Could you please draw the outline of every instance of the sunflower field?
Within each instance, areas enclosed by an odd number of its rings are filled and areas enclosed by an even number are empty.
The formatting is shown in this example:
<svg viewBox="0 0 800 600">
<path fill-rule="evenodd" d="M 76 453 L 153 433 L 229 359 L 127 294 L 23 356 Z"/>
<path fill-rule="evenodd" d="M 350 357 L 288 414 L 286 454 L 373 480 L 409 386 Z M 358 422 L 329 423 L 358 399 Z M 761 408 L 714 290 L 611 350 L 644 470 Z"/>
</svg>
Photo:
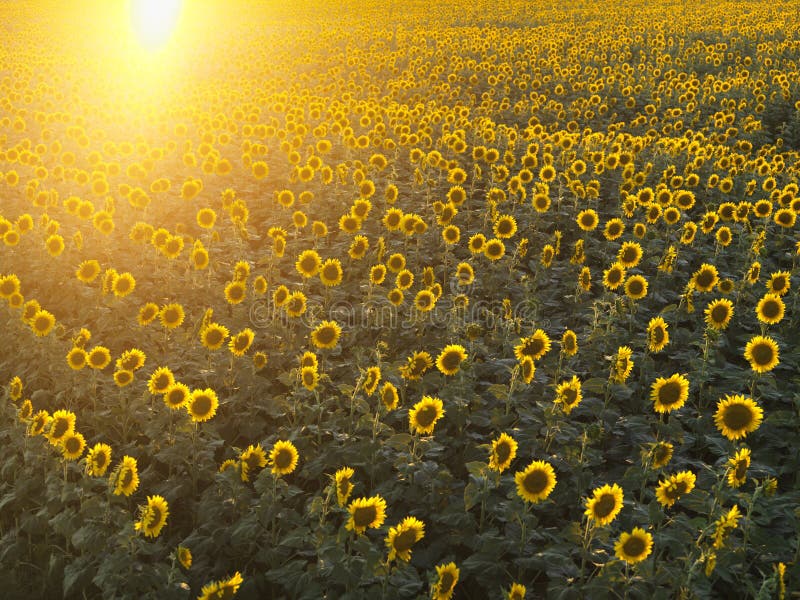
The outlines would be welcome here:
<svg viewBox="0 0 800 600">
<path fill-rule="evenodd" d="M 250 1 L 16 0 L 0 3 L 0 389 L 0 588 L 3 598 L 316 599 L 800 598 L 800 52 L 800 8 L 790 0 L 505 2 Z"/>
</svg>

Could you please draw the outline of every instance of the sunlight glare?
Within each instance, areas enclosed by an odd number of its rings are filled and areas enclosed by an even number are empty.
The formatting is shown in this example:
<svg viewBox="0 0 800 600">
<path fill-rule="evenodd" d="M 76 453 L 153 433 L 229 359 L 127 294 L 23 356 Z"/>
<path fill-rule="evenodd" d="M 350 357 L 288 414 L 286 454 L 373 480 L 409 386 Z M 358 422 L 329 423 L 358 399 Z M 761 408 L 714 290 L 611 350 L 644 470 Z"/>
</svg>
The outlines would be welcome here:
<svg viewBox="0 0 800 600">
<path fill-rule="evenodd" d="M 166 44 L 174 30 L 181 10 L 181 0 L 131 0 L 131 25 L 136 36 L 142 46 L 151 50 L 156 50 Z"/>
</svg>

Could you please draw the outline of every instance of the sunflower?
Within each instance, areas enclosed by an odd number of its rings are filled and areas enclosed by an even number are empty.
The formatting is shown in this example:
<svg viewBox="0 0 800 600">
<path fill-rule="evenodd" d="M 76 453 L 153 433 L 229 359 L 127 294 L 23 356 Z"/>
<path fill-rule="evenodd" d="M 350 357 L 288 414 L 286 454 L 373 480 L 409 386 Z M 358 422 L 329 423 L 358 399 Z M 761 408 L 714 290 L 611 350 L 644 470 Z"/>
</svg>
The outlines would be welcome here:
<svg viewBox="0 0 800 600">
<path fill-rule="evenodd" d="M 625 224 L 620 218 L 613 218 L 606 222 L 603 234 L 608 241 L 612 241 L 619 238 L 625 232 Z"/>
<path fill-rule="evenodd" d="M 387 294 L 387 298 L 394 306 L 398 306 L 402 304 L 404 300 L 404 295 L 402 290 L 398 288 L 394 288 Z"/>
<path fill-rule="evenodd" d="M 136 459 L 126 455 L 111 475 L 110 477 L 114 495 L 122 495 L 129 496 L 135 492 L 139 485 L 138 465 Z"/>
<path fill-rule="evenodd" d="M 220 324 L 212 322 L 203 327 L 200 332 L 200 337 L 202 345 L 209 350 L 217 350 L 222 347 L 229 334 L 229 329 Z"/>
<path fill-rule="evenodd" d="M 31 418 L 33 410 L 32 404 L 30 399 L 25 399 L 21 405 L 18 411 L 18 417 L 22 422 L 27 421 Z"/>
<path fill-rule="evenodd" d="M 523 585 L 518 583 L 514 583 L 511 587 L 506 594 L 506 600 L 524 600 L 527 592 L 527 588 Z"/>
<path fill-rule="evenodd" d="M 56 446 L 60 444 L 68 435 L 74 432 L 76 416 L 73 412 L 65 410 L 57 410 L 52 416 L 49 422 L 49 428 L 45 436 L 50 441 L 51 445 Z"/>
<path fill-rule="evenodd" d="M 178 327 L 182 324 L 185 317 L 183 306 L 178 303 L 172 303 L 163 306 L 160 311 L 159 314 L 160 321 L 163 326 L 169 329 L 173 329 Z"/>
<path fill-rule="evenodd" d="M 708 327 L 717 330 L 722 330 L 727 327 L 732 317 L 734 310 L 733 303 L 727 299 L 723 298 L 714 300 L 708 304 L 705 310 L 705 320 Z"/>
<path fill-rule="evenodd" d="M 625 282 L 624 287 L 625 292 L 628 297 L 634 300 L 641 299 L 647 295 L 648 287 L 648 281 L 642 276 L 637 274 L 628 277 Z"/>
<path fill-rule="evenodd" d="M 224 291 L 224 295 L 227 302 L 232 305 L 240 304 L 246 297 L 246 285 L 244 281 L 238 280 L 227 282 Z"/>
<path fill-rule="evenodd" d="M 486 241 L 484 234 L 478 233 L 471 236 L 468 243 L 468 248 L 472 254 L 479 254 L 484 252 Z"/>
<path fill-rule="evenodd" d="M 296 468 L 298 463 L 299 455 L 298 451 L 291 441 L 277 441 L 270 452 L 268 462 L 271 467 L 271 472 L 275 475 L 287 475 L 293 472 Z"/>
<path fill-rule="evenodd" d="M 354 237 L 347 254 L 354 260 L 359 260 L 363 258 L 368 250 L 369 244 L 368 239 L 362 235 L 358 235 Z"/>
<path fill-rule="evenodd" d="M 416 309 L 421 312 L 429 312 L 435 307 L 436 299 L 435 295 L 429 290 L 421 290 L 415 295 L 414 304 Z"/>
<path fill-rule="evenodd" d="M 619 262 L 615 262 L 607 269 L 603 273 L 603 285 L 610 290 L 615 290 L 621 286 L 625 278 L 626 270 L 623 264 Z"/>
<path fill-rule="evenodd" d="M 390 527 L 389 531 L 385 539 L 385 543 L 389 550 L 387 562 L 398 559 L 409 563 L 411 556 L 411 549 L 413 545 L 424 537 L 424 523 L 412 516 L 404 518 L 396 527 Z"/>
<path fill-rule="evenodd" d="M 124 369 L 117 369 L 113 374 L 113 378 L 116 385 L 121 388 L 126 386 L 133 382 L 134 378 L 134 372 L 130 370 Z"/>
<path fill-rule="evenodd" d="M 260 444 L 252 445 L 251 443 L 248 448 L 240 453 L 239 458 L 239 463 L 241 466 L 241 477 L 242 481 L 247 482 L 251 480 L 251 475 L 255 475 L 257 469 L 263 469 L 267 464 L 267 458 L 266 453 Z"/>
<path fill-rule="evenodd" d="M 334 479 L 337 496 L 337 501 L 340 507 L 344 507 L 354 487 L 351 481 L 354 474 L 354 469 L 347 467 L 342 467 L 335 472 Z"/>
<path fill-rule="evenodd" d="M 321 321 L 311 333 L 311 340 L 314 346 L 318 348 L 332 349 L 337 345 L 341 332 L 341 327 L 336 321 Z"/>
<path fill-rule="evenodd" d="M 595 526 L 603 526 L 612 522 L 620 512 L 623 506 L 623 490 L 617 483 L 610 485 L 606 484 L 598 488 L 594 489 L 592 497 L 586 500 L 586 509 L 584 513 L 590 521 L 594 521 Z"/>
<path fill-rule="evenodd" d="M 523 500 L 533 503 L 537 503 L 547 498 L 552 492 L 556 484 L 556 477 L 554 469 L 550 464 L 543 461 L 533 461 L 523 470 L 515 473 L 515 480 L 517 487 L 517 493 Z"/>
<path fill-rule="evenodd" d="M 524 382 L 529 385 L 533 381 L 535 374 L 536 369 L 535 364 L 533 360 L 530 356 L 524 356 L 520 362 L 520 372 Z"/>
<path fill-rule="evenodd" d="M 770 278 L 765 284 L 769 293 L 781 296 L 785 295 L 789 290 L 791 286 L 791 274 L 787 271 L 778 271 L 771 274 Z"/>
<path fill-rule="evenodd" d="M 154 538 L 158 536 L 165 525 L 169 514 L 168 503 L 161 495 L 147 496 L 147 506 L 139 506 L 140 518 L 135 524 L 135 530 L 143 532 L 145 536 Z"/>
<path fill-rule="evenodd" d="M 668 323 L 661 317 L 655 317 L 649 321 L 647 330 L 648 342 L 648 351 L 655 353 L 660 352 L 669 342 Z"/>
<path fill-rule="evenodd" d="M 212 418 L 216 413 L 219 403 L 216 392 L 209 388 L 197 389 L 192 391 L 185 406 L 193 422 L 205 422 Z"/>
<path fill-rule="evenodd" d="M 594 230 L 597 226 L 599 221 L 598 216 L 596 211 L 592 209 L 586 209 L 579 212 L 576 219 L 576 222 L 580 229 L 587 232 Z"/>
<path fill-rule="evenodd" d="M 174 410 L 186 406 L 191 396 L 191 392 L 187 385 L 180 383 L 173 383 L 172 385 L 168 386 L 165 392 L 163 392 L 163 400 L 167 407 Z"/>
<path fill-rule="evenodd" d="M 100 272 L 101 268 L 99 262 L 96 260 L 92 259 L 81 262 L 76 271 L 76 276 L 82 283 L 90 283 L 96 279 Z"/>
<path fill-rule="evenodd" d="M 672 458 L 674 449 L 673 445 L 668 442 L 657 442 L 652 447 L 649 453 L 649 456 L 652 461 L 652 468 L 659 469 L 667 465 Z"/>
<path fill-rule="evenodd" d="M 502 258 L 505 254 L 505 246 L 500 239 L 493 238 L 487 241 L 484 247 L 483 253 L 489 260 L 496 261 Z"/>
<path fill-rule="evenodd" d="M 286 313 L 289 317 L 299 317 L 305 313 L 307 309 L 307 305 L 306 303 L 307 299 L 304 293 L 299 291 L 295 291 L 290 294 L 284 306 Z"/>
<path fill-rule="evenodd" d="M 107 444 L 103 443 L 98 443 L 88 451 L 86 459 L 86 472 L 88 476 L 100 477 L 104 476 L 111 461 L 112 451 L 111 447 Z"/>
<path fill-rule="evenodd" d="M 197 224 L 202 228 L 207 229 L 212 229 L 215 224 L 217 216 L 214 210 L 210 208 L 202 208 L 197 212 L 196 217 Z"/>
<path fill-rule="evenodd" d="M 761 271 L 761 266 L 760 262 L 756 261 L 751 264 L 745 277 L 747 282 L 752 285 L 756 283 L 759 280 Z"/>
<path fill-rule="evenodd" d="M 39 337 L 47 336 L 51 332 L 55 325 L 55 316 L 47 310 L 41 309 L 34 314 L 30 324 L 32 331 Z"/>
<path fill-rule="evenodd" d="M 295 263 L 295 268 L 300 275 L 305 278 L 311 278 L 319 272 L 321 264 L 321 258 L 317 252 L 311 248 L 302 252 Z"/>
<path fill-rule="evenodd" d="M 779 348 L 777 343 L 771 338 L 767 336 L 756 335 L 748 341 L 744 352 L 744 356 L 750 363 L 752 370 L 758 373 L 762 373 L 767 372 L 775 368 L 779 363 Z"/>
<path fill-rule="evenodd" d="M 433 360 L 430 354 L 425 351 L 417 351 L 407 357 L 406 364 L 400 367 L 400 374 L 404 379 L 413 380 L 419 380 L 425 372 L 433 366 Z"/>
<path fill-rule="evenodd" d="M 634 564 L 642 561 L 651 553 L 653 544 L 652 536 L 642 528 L 636 527 L 630 533 L 623 532 L 614 547 L 615 553 L 618 558 L 625 561 L 630 564 Z"/>
<path fill-rule="evenodd" d="M 533 360 L 537 360 L 543 357 L 551 349 L 551 342 L 549 336 L 541 329 L 536 329 L 532 335 L 521 339 L 519 344 L 514 348 L 514 352 L 516 359 L 521 361 L 523 357 L 528 356 Z"/>
<path fill-rule="evenodd" d="M 140 326 L 145 326 L 151 323 L 159 314 L 159 308 L 157 304 L 150 302 L 140 307 L 137 318 L 137 321 Z"/>
<path fill-rule="evenodd" d="M 654 408 L 656 412 L 665 413 L 680 409 L 685 403 L 688 398 L 689 386 L 689 381 L 685 376 L 678 374 L 674 374 L 667 378 L 658 377 L 651 387 L 650 397 L 654 402 Z"/>
<path fill-rule="evenodd" d="M 45 410 L 40 410 L 31 417 L 27 430 L 27 435 L 32 437 L 37 435 L 44 434 L 48 427 L 52 419 L 49 413 Z"/>
<path fill-rule="evenodd" d="M 389 411 L 396 409 L 399 401 L 399 395 L 396 386 L 390 382 L 385 382 L 381 388 L 380 395 L 381 401 L 386 410 Z"/>
<path fill-rule="evenodd" d="M 386 502 L 381 496 L 377 495 L 369 498 L 363 497 L 355 499 L 349 504 L 348 509 L 350 516 L 346 524 L 346 529 L 354 531 L 357 534 L 363 534 L 367 528 L 379 528 L 385 520 Z"/>
<path fill-rule="evenodd" d="M 751 398 L 740 395 L 728 395 L 719 400 L 714 418 L 716 426 L 722 434 L 731 441 L 735 441 L 758 429 L 763 418 L 763 409 L 755 402 Z"/>
<path fill-rule="evenodd" d="M 505 433 L 501 433 L 499 437 L 492 441 L 489 462 L 489 468 L 500 473 L 507 469 L 516 456 L 518 445 L 514 438 Z"/>
<path fill-rule="evenodd" d="M 475 276 L 473 267 L 469 263 L 464 262 L 457 264 L 456 271 L 456 278 L 459 286 L 464 286 L 469 285 L 474 282 Z"/>
<path fill-rule="evenodd" d="M 193 558 L 190 549 L 186 547 L 179 545 L 176 550 L 176 557 L 178 561 L 183 568 L 187 570 L 191 568 Z"/>
<path fill-rule="evenodd" d="M 413 408 L 409 410 L 409 426 L 412 431 L 420 435 L 428 435 L 432 434 L 436 423 L 445 413 L 442 400 L 436 397 L 427 396 L 423 396 L 421 400 L 415 404 Z"/>
<path fill-rule="evenodd" d="M 495 221 L 493 227 L 493 232 L 496 237 L 502 239 L 507 239 L 512 237 L 517 231 L 517 223 L 513 216 L 509 215 L 499 215 Z"/>
<path fill-rule="evenodd" d="M 770 293 L 766 293 L 759 301 L 755 309 L 756 315 L 759 321 L 765 324 L 775 324 L 781 321 L 784 317 L 785 307 L 784 303 L 779 295 Z"/>
<path fill-rule="evenodd" d="M 343 273 L 340 259 L 332 258 L 324 261 L 319 269 L 319 275 L 320 279 L 325 286 L 331 287 L 339 285 L 342 281 L 343 277 Z"/>
<path fill-rule="evenodd" d="M 436 568 L 437 576 L 437 580 L 433 586 L 431 591 L 433 600 L 450 600 L 453 595 L 455 586 L 458 581 L 460 572 L 455 563 L 451 562 L 447 564 L 438 565 Z"/>
<path fill-rule="evenodd" d="M 574 375 L 571 380 L 565 381 L 557 385 L 555 402 L 561 405 L 565 414 L 570 414 L 573 409 L 578 406 L 582 399 L 581 381 Z"/>
<path fill-rule="evenodd" d="M 715 530 L 713 547 L 717 549 L 724 547 L 726 538 L 729 533 L 738 526 L 738 521 L 742 516 L 737 505 L 735 505 L 715 521 Z"/>
<path fill-rule="evenodd" d="M 632 268 L 639 264 L 643 254 L 641 246 L 638 242 L 624 242 L 618 251 L 617 258 L 618 263 L 624 268 Z"/>
<path fill-rule="evenodd" d="M 290 295 L 289 289 L 284 285 L 280 285 L 275 290 L 272 297 L 274 303 L 276 307 L 280 307 L 284 306 L 287 302 Z"/>
<path fill-rule="evenodd" d="M 410 270 L 406 269 L 402 269 L 397 275 L 395 281 L 396 287 L 401 290 L 406 290 L 410 288 L 413 284 L 414 280 L 414 275 Z"/>
<path fill-rule="evenodd" d="M 694 289 L 701 292 L 709 292 L 716 286 L 719 280 L 717 268 L 714 265 L 703 263 L 697 271 L 693 275 L 690 282 Z"/>
<path fill-rule="evenodd" d="M 691 471 L 683 471 L 668 477 L 657 486 L 655 493 L 657 501 L 664 507 L 670 507 L 684 495 L 689 493 L 695 488 L 696 477 Z"/>
<path fill-rule="evenodd" d="M 612 375 L 613 379 L 616 383 L 624 383 L 629 377 L 634 365 L 632 358 L 633 350 L 627 346 L 622 346 L 618 348 L 616 357 L 614 359 L 613 371 Z"/>
<path fill-rule="evenodd" d="M 250 348 L 255 337 L 253 330 L 249 328 L 245 328 L 230 338 L 228 346 L 230 351 L 234 356 L 239 357 L 243 356 Z"/>
<path fill-rule="evenodd" d="M 317 368 L 315 367 L 306 366 L 301 368 L 300 375 L 301 383 L 307 390 L 312 391 L 317 387 L 320 377 Z"/>
<path fill-rule="evenodd" d="M 370 272 L 370 283 L 373 285 L 380 285 L 385 279 L 387 270 L 385 265 L 379 264 L 371 267 Z"/>
<path fill-rule="evenodd" d="M 368 368 L 366 372 L 363 387 L 366 394 L 370 396 L 374 394 L 381 380 L 381 371 L 380 367 L 374 366 Z"/>
<path fill-rule="evenodd" d="M 741 448 L 726 462 L 729 468 L 727 476 L 728 485 L 733 488 L 738 488 L 746 482 L 747 471 L 751 463 L 751 451 L 747 448 Z"/>
<path fill-rule="evenodd" d="M 67 363 L 72 370 L 80 370 L 85 367 L 87 363 L 88 355 L 82 348 L 77 347 L 73 347 L 68 353 L 66 357 Z"/>
<path fill-rule="evenodd" d="M 444 347 L 436 360 L 436 367 L 442 374 L 451 376 L 456 374 L 459 370 L 461 364 L 467 357 L 466 351 L 463 346 L 455 344 L 451 344 Z"/>
</svg>

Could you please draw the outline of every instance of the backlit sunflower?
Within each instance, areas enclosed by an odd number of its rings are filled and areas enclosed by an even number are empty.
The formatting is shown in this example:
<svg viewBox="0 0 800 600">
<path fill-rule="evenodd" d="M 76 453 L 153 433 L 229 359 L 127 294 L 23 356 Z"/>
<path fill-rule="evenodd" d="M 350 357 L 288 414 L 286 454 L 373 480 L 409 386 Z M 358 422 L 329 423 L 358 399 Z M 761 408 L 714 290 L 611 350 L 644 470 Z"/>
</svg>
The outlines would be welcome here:
<svg viewBox="0 0 800 600">
<path fill-rule="evenodd" d="M 50 312 L 40 308 L 33 316 L 30 323 L 31 328 L 38 337 L 43 337 L 48 335 L 54 327 L 56 321 L 54 315 Z"/>
<path fill-rule="evenodd" d="M 150 302 L 140 307 L 137 318 L 138 325 L 145 326 L 151 323 L 159 314 L 160 310 L 157 304 Z"/>
<path fill-rule="evenodd" d="M 174 411 L 187 405 L 191 395 L 191 392 L 187 385 L 180 383 L 172 383 L 163 394 L 163 398 L 165 405 Z"/>
<path fill-rule="evenodd" d="M 390 382 L 385 382 L 381 388 L 380 395 L 381 401 L 388 412 L 398 407 L 399 395 L 396 386 Z"/>
<path fill-rule="evenodd" d="M 224 295 L 227 302 L 232 305 L 240 304 L 246 297 L 246 286 L 245 281 L 237 280 L 235 281 L 231 281 L 227 283 L 224 289 Z"/>
<path fill-rule="evenodd" d="M 346 529 L 354 531 L 357 534 L 363 534 L 367 528 L 379 528 L 385 520 L 386 502 L 381 496 L 377 495 L 368 498 L 364 497 L 355 499 L 348 505 L 349 518 L 346 524 Z"/>
<path fill-rule="evenodd" d="M 309 249 L 302 252 L 295 263 L 295 267 L 297 271 L 302 277 L 307 278 L 313 277 L 315 275 L 319 272 L 322 261 L 318 253 L 314 249 Z"/>
<path fill-rule="evenodd" d="M 556 477 L 554 469 L 550 464 L 543 461 L 533 461 L 523 470 L 515 473 L 515 480 L 518 494 L 523 500 L 533 503 L 537 503 L 547 498 L 552 492 L 556 484 Z"/>
<path fill-rule="evenodd" d="M 751 463 L 751 451 L 747 448 L 740 448 L 727 462 L 728 469 L 727 478 L 728 485 L 733 488 L 738 488 L 746 482 L 747 471 Z"/>
<path fill-rule="evenodd" d="M 662 317 L 655 317 L 649 321 L 647 330 L 648 342 L 648 351 L 655 353 L 660 352 L 669 342 L 668 324 L 666 322 Z"/>
<path fill-rule="evenodd" d="M 505 433 L 501 433 L 499 437 L 492 441 L 488 466 L 491 469 L 501 473 L 508 468 L 516 456 L 518 445 L 514 438 Z"/>
<path fill-rule="evenodd" d="M 460 572 L 455 563 L 452 562 L 436 566 L 437 580 L 432 589 L 433 600 L 449 600 L 453 597 L 454 590 L 459 578 Z"/>
<path fill-rule="evenodd" d="M 565 414 L 570 414 L 572 410 L 580 404 L 582 397 L 581 383 L 577 376 L 573 376 L 570 380 L 563 381 L 556 386 L 556 391 L 555 403 L 561 406 Z"/>
<path fill-rule="evenodd" d="M 727 327 L 732 317 L 734 309 L 733 304 L 730 300 L 723 298 L 711 301 L 705 309 L 705 320 L 708 327 L 715 330 L 722 330 Z"/>
<path fill-rule="evenodd" d="M 212 418 L 216 413 L 219 402 L 216 392 L 209 388 L 193 390 L 185 406 L 193 422 L 205 422 Z"/>
<path fill-rule="evenodd" d="M 81 262 L 76 271 L 76 276 L 81 282 L 90 283 L 96 279 L 100 272 L 101 269 L 99 261 L 92 259 Z"/>
<path fill-rule="evenodd" d="M 271 467 L 271 472 L 275 475 L 287 475 L 291 473 L 296 469 L 299 458 L 299 454 L 294 444 L 290 441 L 277 441 L 270 452 L 268 462 Z"/>
<path fill-rule="evenodd" d="M 230 351 L 234 356 L 239 357 L 244 356 L 251 346 L 255 337 L 253 330 L 249 328 L 245 328 L 230 338 L 228 346 Z"/>
<path fill-rule="evenodd" d="M 126 455 L 112 473 L 110 477 L 114 495 L 122 495 L 129 496 L 135 492 L 139 485 L 138 465 L 135 458 Z"/>
<path fill-rule="evenodd" d="M 551 349 L 551 342 L 549 336 L 541 329 L 536 329 L 532 335 L 521 339 L 519 344 L 514 348 L 514 352 L 516 359 L 521 361 L 523 357 L 530 356 L 534 361 L 543 357 Z"/>
<path fill-rule="evenodd" d="M 763 418 L 763 409 L 755 402 L 751 398 L 740 395 L 728 395 L 719 400 L 714 418 L 716 426 L 723 436 L 733 441 L 743 438 L 757 429 L 760 425 Z"/>
<path fill-rule="evenodd" d="M 80 370 L 85 367 L 87 363 L 88 355 L 82 348 L 77 347 L 73 347 L 68 353 L 66 357 L 67 363 L 70 368 L 74 370 Z"/>
<path fill-rule="evenodd" d="M 135 530 L 143 532 L 145 536 L 153 538 L 158 537 L 166 523 L 169 513 L 167 501 L 161 495 L 147 496 L 147 505 L 139 507 L 140 518 L 135 524 Z"/>
<path fill-rule="evenodd" d="M 239 454 L 240 474 L 242 481 L 247 482 L 254 478 L 259 470 L 267 466 L 267 458 L 266 453 L 260 444 L 250 445 L 243 451 Z"/>
<path fill-rule="evenodd" d="M 49 427 L 45 436 L 53 446 L 57 446 L 70 434 L 74 432 L 76 416 L 73 412 L 65 410 L 57 410 L 52 416 L 49 422 Z"/>
<path fill-rule="evenodd" d="M 620 512 L 623 506 L 623 489 L 615 483 L 610 485 L 606 484 L 593 490 L 592 497 L 586 500 L 586 509 L 584 513 L 590 521 L 593 521 L 596 526 L 603 526 L 612 522 Z"/>
<path fill-rule="evenodd" d="M 159 316 L 161 324 L 166 328 L 171 329 L 177 328 L 182 324 L 185 317 L 183 306 L 178 303 L 172 303 L 163 306 L 160 311 Z"/>
<path fill-rule="evenodd" d="M 370 396 L 376 391 L 381 379 L 381 367 L 373 366 L 367 369 L 363 384 L 363 388 L 366 394 Z"/>
<path fill-rule="evenodd" d="M 318 348 L 324 348 L 329 349 L 333 348 L 337 345 L 341 332 L 341 327 L 336 321 L 321 321 L 311 333 L 311 340 L 314 346 Z"/>
<path fill-rule="evenodd" d="M 421 400 L 414 405 L 409 411 L 409 428 L 414 432 L 420 435 L 431 435 L 437 422 L 445 413 L 442 400 L 436 397 L 427 396 L 423 396 Z"/>
<path fill-rule="evenodd" d="M 356 235 L 353 239 L 348 252 L 350 257 L 355 260 L 359 260 L 364 257 L 369 247 L 369 243 L 368 238 L 362 235 Z"/>
<path fill-rule="evenodd" d="M 654 403 L 654 410 L 659 413 L 668 413 L 674 410 L 680 409 L 685 403 L 688 398 L 689 386 L 689 380 L 684 376 L 680 374 L 674 374 L 667 378 L 660 377 L 652 384 L 650 396 Z"/>
<path fill-rule="evenodd" d="M 494 238 L 487 241 L 484 247 L 483 252 L 486 257 L 492 261 L 496 261 L 502 258 L 505 254 L 506 249 L 504 243 L 499 239 Z"/>
<path fill-rule="evenodd" d="M 343 273 L 340 259 L 332 258 L 324 261 L 319 268 L 319 275 L 320 279 L 325 286 L 331 287 L 339 285 L 342 281 L 343 277 Z"/>
<path fill-rule="evenodd" d="M 629 533 L 623 532 L 614 547 L 615 553 L 618 559 L 625 561 L 630 564 L 635 564 L 642 561 L 647 558 L 652 551 L 653 541 L 652 536 L 642 528 L 636 527 Z"/>
<path fill-rule="evenodd" d="M 112 450 L 108 444 L 102 443 L 97 443 L 88 451 L 86 459 L 86 471 L 87 475 L 95 477 L 100 477 L 104 476 L 111 462 Z"/>
<path fill-rule="evenodd" d="M 507 239 L 512 237 L 517 231 L 517 223 L 513 216 L 509 215 L 499 215 L 493 226 L 493 232 L 496 237 L 502 239 Z"/>
<path fill-rule="evenodd" d="M 456 344 L 451 344 L 444 347 L 436 360 L 436 366 L 439 371 L 445 375 L 455 375 L 459 370 L 461 364 L 467 357 L 466 351 L 463 346 Z"/>
<path fill-rule="evenodd" d="M 397 559 L 407 562 L 411 560 L 411 550 L 414 544 L 424 537 L 424 523 L 412 516 L 408 516 L 401 521 L 397 526 L 391 527 L 385 539 L 385 543 L 389 550 L 387 563 Z"/>
<path fill-rule="evenodd" d="M 660 482 L 656 489 L 655 493 L 657 501 L 663 506 L 670 507 L 683 496 L 691 492 L 695 488 L 696 477 L 691 471 L 683 471 L 676 474 L 671 475 L 664 480 Z"/>
<path fill-rule="evenodd" d="M 401 377 L 408 380 L 419 380 L 425 372 L 433 366 L 433 360 L 430 354 L 425 351 L 416 351 L 407 358 L 405 365 L 401 366 L 399 370 Z"/>
<path fill-rule="evenodd" d="M 200 332 L 200 337 L 202 345 L 209 350 L 217 350 L 222 347 L 229 334 L 229 329 L 218 323 L 211 322 L 202 328 Z"/>
<path fill-rule="evenodd" d="M 759 301 L 755 309 L 756 315 L 759 321 L 765 324 L 775 324 L 781 321 L 784 317 L 785 307 L 784 302 L 778 294 L 767 293 Z"/>
<path fill-rule="evenodd" d="M 307 299 L 305 293 L 296 290 L 289 295 L 284 306 L 287 316 L 295 318 L 303 315 L 307 309 Z"/>
<path fill-rule="evenodd" d="M 779 363 L 779 348 L 777 343 L 770 337 L 766 336 L 756 335 L 749 340 L 744 351 L 744 358 L 748 360 L 753 371 L 760 373 L 768 372 L 776 367 Z"/>
</svg>

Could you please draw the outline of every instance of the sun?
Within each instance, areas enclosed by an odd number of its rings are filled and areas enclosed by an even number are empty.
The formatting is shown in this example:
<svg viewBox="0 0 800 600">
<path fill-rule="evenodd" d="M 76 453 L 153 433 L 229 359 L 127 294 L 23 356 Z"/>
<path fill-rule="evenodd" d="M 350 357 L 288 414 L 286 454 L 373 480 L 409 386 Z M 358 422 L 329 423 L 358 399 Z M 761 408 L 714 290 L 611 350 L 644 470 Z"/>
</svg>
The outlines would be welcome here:
<svg viewBox="0 0 800 600">
<path fill-rule="evenodd" d="M 182 0 L 131 0 L 130 5 L 131 26 L 137 39 L 142 46 L 149 50 L 158 50 L 168 42 L 177 24 L 180 15 Z"/>
</svg>

